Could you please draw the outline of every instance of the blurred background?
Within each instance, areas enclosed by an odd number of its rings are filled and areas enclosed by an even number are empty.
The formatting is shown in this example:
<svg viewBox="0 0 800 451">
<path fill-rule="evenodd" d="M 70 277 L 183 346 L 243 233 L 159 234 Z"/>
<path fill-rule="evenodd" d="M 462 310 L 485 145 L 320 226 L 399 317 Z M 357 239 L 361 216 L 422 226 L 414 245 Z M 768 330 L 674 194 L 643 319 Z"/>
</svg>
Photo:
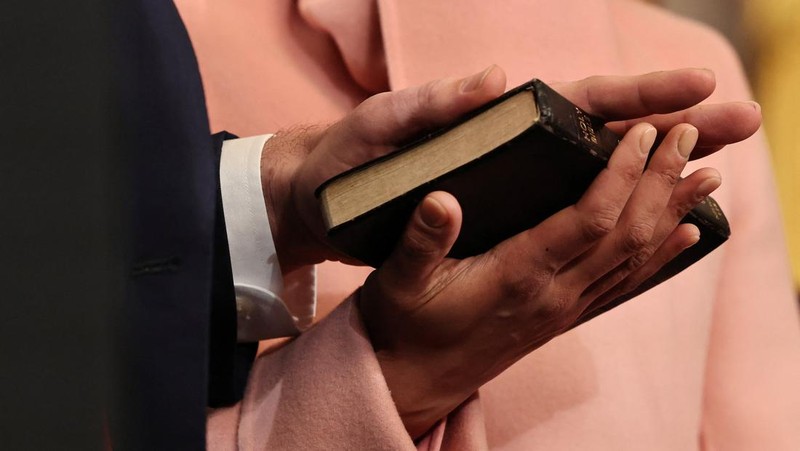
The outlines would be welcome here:
<svg viewBox="0 0 800 451">
<path fill-rule="evenodd" d="M 772 149 L 773 161 L 781 199 L 784 223 L 793 270 L 795 288 L 800 299 L 800 120 L 796 111 L 800 100 L 800 0 L 703 0 L 647 0 L 682 15 L 707 23 L 726 35 L 739 52 L 754 88 L 755 99 L 763 105 L 764 127 Z"/>
</svg>

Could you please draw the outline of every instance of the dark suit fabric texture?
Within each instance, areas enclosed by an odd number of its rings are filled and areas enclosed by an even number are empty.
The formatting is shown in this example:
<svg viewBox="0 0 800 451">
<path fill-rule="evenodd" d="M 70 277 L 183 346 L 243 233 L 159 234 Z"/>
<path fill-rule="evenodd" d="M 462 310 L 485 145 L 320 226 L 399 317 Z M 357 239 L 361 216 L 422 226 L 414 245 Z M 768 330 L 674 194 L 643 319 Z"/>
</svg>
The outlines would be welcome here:
<svg viewBox="0 0 800 451">
<path fill-rule="evenodd" d="M 257 344 L 236 345 L 236 323 L 235 300 L 219 188 L 219 157 L 224 134 L 210 136 L 204 97 L 197 64 L 188 35 L 172 2 L 139 0 L 119 4 L 114 17 L 114 31 L 117 42 L 117 78 L 119 97 L 121 141 L 126 148 L 126 166 L 129 170 L 130 260 L 127 294 L 115 322 L 117 339 L 116 360 L 118 386 L 115 391 L 116 402 L 110 416 L 112 446 L 123 449 L 204 449 L 206 406 L 229 405 L 240 399 Z"/>
</svg>

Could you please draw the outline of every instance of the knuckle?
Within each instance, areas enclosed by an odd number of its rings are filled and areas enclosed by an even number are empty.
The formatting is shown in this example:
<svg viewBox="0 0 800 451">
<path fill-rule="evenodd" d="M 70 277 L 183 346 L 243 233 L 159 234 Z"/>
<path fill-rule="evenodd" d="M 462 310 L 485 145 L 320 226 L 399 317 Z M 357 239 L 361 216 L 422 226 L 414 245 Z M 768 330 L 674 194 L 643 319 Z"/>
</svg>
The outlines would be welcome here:
<svg viewBox="0 0 800 451">
<path fill-rule="evenodd" d="M 651 246 L 645 246 L 644 249 L 630 257 L 627 262 L 627 269 L 630 273 L 642 267 L 649 260 L 653 253 Z"/>
<path fill-rule="evenodd" d="M 652 226 L 648 224 L 640 223 L 639 224 L 635 224 L 628 228 L 627 232 L 622 238 L 622 247 L 625 252 L 633 254 L 639 253 L 644 248 L 645 248 L 652 238 L 653 230 Z"/>
<path fill-rule="evenodd" d="M 353 113 L 361 113 L 374 107 L 379 106 L 387 102 L 392 102 L 396 97 L 387 92 L 384 92 L 373 95 L 369 97 L 353 110 Z"/>
<path fill-rule="evenodd" d="M 400 100 L 400 96 L 387 92 L 372 95 L 361 103 L 347 116 L 353 120 L 351 122 L 360 123 L 364 120 L 369 120 L 374 114 L 376 110 L 386 111 L 390 113 L 394 113 L 398 110 L 397 106 Z"/>
<path fill-rule="evenodd" d="M 504 299 L 511 302 L 527 303 L 531 300 L 537 298 L 542 292 L 545 287 L 547 287 L 552 279 L 552 274 L 545 271 L 537 271 L 515 271 L 512 275 L 506 276 L 501 284 Z"/>
<path fill-rule="evenodd" d="M 678 183 L 681 178 L 681 170 L 677 168 L 672 167 L 668 167 L 656 172 L 656 174 L 659 180 L 664 186 L 673 187 Z"/>
<path fill-rule="evenodd" d="M 602 81 L 603 81 L 603 76 L 598 75 L 594 75 L 584 78 L 578 82 L 584 86 L 592 86 L 600 84 L 598 83 Z"/>
<path fill-rule="evenodd" d="M 570 303 L 568 297 L 564 295 L 558 295 L 549 298 L 541 302 L 538 309 L 539 314 L 560 329 L 567 323 L 569 322 L 569 308 Z"/>
<path fill-rule="evenodd" d="M 416 99 L 418 106 L 423 107 L 431 104 L 435 99 L 435 94 L 437 90 L 438 86 L 441 82 L 441 80 L 437 80 L 425 84 L 419 87 L 417 91 L 417 97 Z"/>
<path fill-rule="evenodd" d="M 577 84 L 580 88 L 583 95 L 586 99 L 587 104 L 593 109 L 597 107 L 598 102 L 598 98 L 597 91 L 591 88 L 598 85 L 603 81 L 601 76 L 595 75 L 583 79 L 577 82 Z"/>
<path fill-rule="evenodd" d="M 416 260 L 417 259 L 425 259 L 434 256 L 439 252 L 433 240 L 425 234 L 417 230 L 413 230 L 404 235 L 400 249 L 406 257 Z"/>
<path fill-rule="evenodd" d="M 620 175 L 625 183 L 630 186 L 634 186 L 638 183 L 642 176 L 642 168 L 638 166 L 632 165 L 627 165 L 620 170 Z"/>
<path fill-rule="evenodd" d="M 568 287 L 563 287 L 560 289 L 555 289 L 550 291 L 546 297 L 544 295 L 537 303 L 535 310 L 536 316 L 543 320 L 559 331 L 569 328 L 574 321 L 577 315 L 573 307 L 578 297 L 574 290 Z"/>
<path fill-rule="evenodd" d="M 673 203 L 670 209 L 673 216 L 676 220 L 680 220 L 699 203 L 702 199 L 681 199 Z"/>
<path fill-rule="evenodd" d="M 618 215 L 617 211 L 611 208 L 603 208 L 592 214 L 582 223 L 582 231 L 585 237 L 591 240 L 597 240 L 609 234 L 616 226 Z"/>
<path fill-rule="evenodd" d="M 377 140 L 375 136 L 383 136 L 386 128 L 375 121 L 376 114 L 382 114 L 386 119 L 386 123 L 401 126 L 410 126 L 411 118 L 405 112 L 409 110 L 405 105 L 407 101 L 399 94 L 386 92 L 374 95 L 365 100 L 341 120 L 333 125 L 346 135 L 358 137 L 362 142 L 372 144 L 385 144 L 385 141 Z M 366 127 L 367 123 L 371 126 Z"/>
</svg>

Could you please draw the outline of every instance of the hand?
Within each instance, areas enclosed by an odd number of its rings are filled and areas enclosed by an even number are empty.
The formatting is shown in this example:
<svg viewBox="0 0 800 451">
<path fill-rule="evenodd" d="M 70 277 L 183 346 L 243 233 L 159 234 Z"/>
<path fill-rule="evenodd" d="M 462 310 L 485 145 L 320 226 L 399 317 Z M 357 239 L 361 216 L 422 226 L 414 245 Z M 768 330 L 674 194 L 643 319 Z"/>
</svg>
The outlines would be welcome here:
<svg viewBox="0 0 800 451">
<path fill-rule="evenodd" d="M 411 436 L 422 434 L 478 388 L 530 352 L 577 324 L 583 314 L 634 288 L 700 237 L 695 225 L 678 225 L 681 218 L 721 183 L 717 171 L 704 168 L 681 180 L 679 176 L 698 137 L 697 129 L 687 124 L 676 125 L 664 138 L 644 172 L 645 161 L 657 134 L 653 127 L 644 123 L 631 127 L 607 165 L 578 203 L 557 213 L 534 228 L 508 239 L 483 255 L 460 260 L 444 258 L 458 235 L 461 217 L 457 201 L 445 192 L 429 194 L 416 210 L 399 245 L 381 268 L 371 274 L 361 291 L 359 303 L 363 318 L 394 401 Z"/>
<path fill-rule="evenodd" d="M 494 66 L 465 79 L 446 79 L 396 92 L 379 94 L 368 99 L 339 122 L 329 127 L 312 127 L 282 132 L 266 143 L 262 160 L 265 200 L 281 266 L 287 272 L 299 266 L 317 263 L 327 259 L 349 261 L 327 245 L 321 218 L 313 192 L 322 182 L 335 175 L 393 150 L 425 131 L 445 124 L 501 94 L 505 87 L 505 75 L 500 68 Z M 760 126 L 760 114 L 757 104 L 750 102 L 728 103 L 716 105 L 696 105 L 713 92 L 715 85 L 713 73 L 696 68 L 628 77 L 592 77 L 578 82 L 553 84 L 562 94 L 589 112 L 613 121 L 609 126 L 620 134 L 645 120 L 655 125 L 659 132 L 658 142 L 672 126 L 682 122 L 693 124 L 700 131 L 700 140 L 693 157 L 707 154 L 751 135 Z"/>
<path fill-rule="evenodd" d="M 315 127 L 280 133 L 267 142 L 262 157 L 262 180 L 271 228 L 282 269 L 287 272 L 299 266 L 317 263 L 326 260 L 341 260 L 358 264 L 337 252 L 327 244 L 323 222 L 314 192 L 318 186 L 331 177 L 378 157 L 389 153 L 427 130 L 443 126 L 503 93 L 505 86 L 505 73 L 494 65 L 481 72 L 463 79 L 443 79 L 400 91 L 375 95 L 365 101 L 339 122 L 327 128 Z"/>
<path fill-rule="evenodd" d="M 761 124 L 761 108 L 756 102 L 748 101 L 698 105 L 699 102 L 709 97 L 716 87 L 715 77 L 713 71 L 702 69 L 683 69 L 671 71 L 656 72 L 639 76 L 595 76 L 576 82 L 551 84 L 557 91 L 588 112 L 607 120 L 609 128 L 622 135 L 637 123 L 646 122 L 653 124 L 659 132 L 658 143 L 675 124 L 688 123 L 698 128 L 700 137 L 691 159 L 701 158 L 721 149 L 726 145 L 744 140 L 757 131 Z"/>
</svg>

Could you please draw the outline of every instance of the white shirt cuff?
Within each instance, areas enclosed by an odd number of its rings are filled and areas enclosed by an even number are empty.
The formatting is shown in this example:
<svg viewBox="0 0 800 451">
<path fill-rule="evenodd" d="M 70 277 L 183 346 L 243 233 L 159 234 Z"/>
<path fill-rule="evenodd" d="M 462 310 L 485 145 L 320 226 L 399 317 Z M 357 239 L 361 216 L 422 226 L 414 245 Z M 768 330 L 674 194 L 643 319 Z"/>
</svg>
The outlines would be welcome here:
<svg viewBox="0 0 800 451">
<path fill-rule="evenodd" d="M 285 275 L 281 273 L 264 201 L 261 176 L 261 153 L 265 143 L 273 135 L 263 135 L 249 138 L 229 140 L 223 143 L 220 165 L 221 194 L 237 305 L 237 339 L 241 342 L 250 342 L 264 339 L 295 335 L 312 323 L 316 304 L 315 268 L 311 267 Z"/>
</svg>

